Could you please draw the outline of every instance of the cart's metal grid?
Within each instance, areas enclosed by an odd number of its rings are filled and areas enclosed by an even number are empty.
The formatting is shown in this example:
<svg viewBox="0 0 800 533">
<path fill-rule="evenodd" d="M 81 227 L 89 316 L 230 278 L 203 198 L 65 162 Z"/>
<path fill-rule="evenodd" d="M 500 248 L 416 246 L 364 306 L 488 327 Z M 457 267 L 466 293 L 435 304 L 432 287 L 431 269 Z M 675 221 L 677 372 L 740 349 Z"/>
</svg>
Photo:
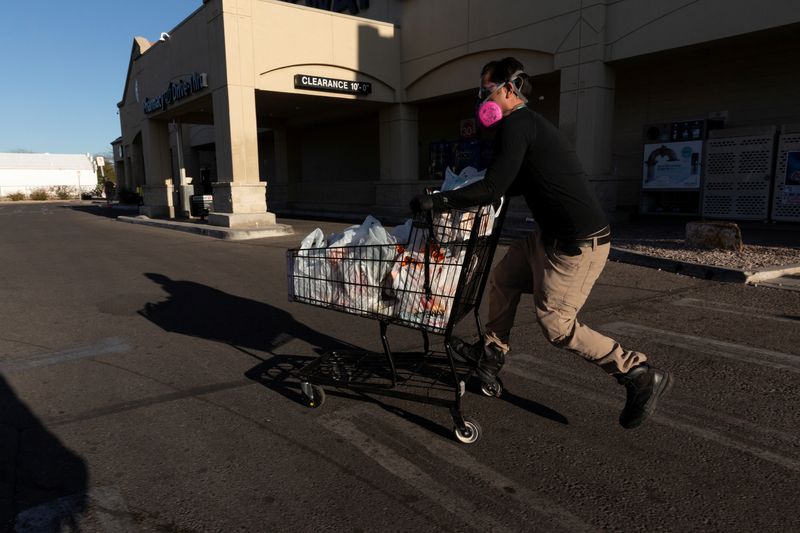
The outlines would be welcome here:
<svg viewBox="0 0 800 533">
<path fill-rule="evenodd" d="M 409 242 L 399 245 L 365 245 L 330 248 L 292 249 L 287 252 L 289 300 L 374 319 L 379 322 L 383 353 L 340 350 L 327 352 L 298 371 L 303 393 L 309 406 L 318 407 L 324 400 L 323 386 L 384 394 L 449 407 L 455 426 L 455 435 L 462 443 L 474 442 L 480 436 L 477 422 L 463 418 L 460 404 L 466 383 L 478 361 L 464 362 L 454 357 L 451 341 L 454 326 L 472 311 L 478 334 L 482 336 L 483 330 L 478 312 L 505 216 L 505 206 L 501 204 L 496 213 L 490 205 L 463 211 L 453 209 L 420 214 L 414 217 Z M 418 330 L 422 333 L 423 349 L 419 352 L 393 352 L 386 337 L 389 323 Z M 431 351 L 429 333 L 444 335 L 444 351 Z"/>
</svg>

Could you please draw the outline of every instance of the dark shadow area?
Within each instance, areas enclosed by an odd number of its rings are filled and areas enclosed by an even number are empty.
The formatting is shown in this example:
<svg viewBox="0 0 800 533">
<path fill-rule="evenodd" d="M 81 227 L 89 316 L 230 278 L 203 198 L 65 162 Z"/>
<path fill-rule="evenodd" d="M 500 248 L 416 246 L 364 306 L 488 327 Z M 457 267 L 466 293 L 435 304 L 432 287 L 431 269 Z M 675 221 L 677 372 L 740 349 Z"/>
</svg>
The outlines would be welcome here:
<svg viewBox="0 0 800 533">
<path fill-rule="evenodd" d="M 81 205 L 77 206 L 73 205 L 65 205 L 61 207 L 70 209 L 74 211 L 90 214 L 101 217 L 114 219 L 120 216 L 138 216 L 138 209 L 124 209 L 108 207 L 104 204 L 94 204 L 92 205 Z"/>
<path fill-rule="evenodd" d="M 564 415 L 550 408 L 532 400 L 518 396 L 505 388 L 500 399 L 512 405 L 536 415 L 564 425 L 568 425 L 569 421 Z"/>
<path fill-rule="evenodd" d="M 159 273 L 145 273 L 146 277 L 161 286 L 168 295 L 165 301 L 148 304 L 138 313 L 166 331 L 205 339 L 226 344 L 259 361 L 245 376 L 292 401 L 305 404 L 297 376 L 297 372 L 316 358 L 309 355 L 275 353 L 278 349 L 295 338 L 312 346 L 317 355 L 336 350 L 367 351 L 320 332 L 297 321 L 290 313 L 265 303 L 232 295 L 195 282 L 174 280 Z M 403 409 L 385 403 L 375 398 L 380 392 L 366 394 L 359 391 L 346 388 L 324 387 L 327 394 L 373 403 L 434 433 L 452 438 L 452 430 Z M 517 396 L 507 391 L 503 395 L 503 399 L 516 406 L 535 414 L 562 424 L 569 423 L 564 416 L 540 404 Z M 442 369 L 421 367 L 415 371 L 415 379 L 429 378 L 441 388 Z M 403 364 L 399 363 L 398 372 L 403 373 Z M 270 353 L 267 358 L 255 351 Z"/>
<path fill-rule="evenodd" d="M 166 331 L 228 344 L 240 349 L 253 349 L 273 353 L 277 349 L 293 339 L 298 339 L 324 351 L 354 347 L 335 338 L 319 332 L 295 320 L 290 313 L 265 303 L 232 295 L 195 282 L 174 280 L 162 274 L 146 273 L 146 277 L 161 287 L 168 295 L 166 300 L 156 303 L 149 303 L 138 313 Z"/>
<path fill-rule="evenodd" d="M 313 358 L 296 356 L 275 356 L 269 360 L 263 362 L 246 373 L 247 378 L 260 383 L 264 386 L 281 394 L 285 397 L 299 403 L 303 403 L 303 396 L 297 380 L 290 381 L 298 370 L 313 360 Z M 328 396 L 344 398 L 371 403 L 392 414 L 403 418 L 433 433 L 448 439 L 452 439 L 452 430 L 426 418 L 396 406 L 387 404 L 375 397 L 359 391 L 326 387 L 325 391 Z"/>
<path fill-rule="evenodd" d="M 25 404 L 21 402 L 6 381 L 0 376 L 0 531 L 80 531 L 79 518 L 85 509 L 88 478 L 88 469 L 85 461 L 64 446 L 56 436 L 49 432 Z M 19 519 L 15 526 L 17 515 Z"/>
</svg>

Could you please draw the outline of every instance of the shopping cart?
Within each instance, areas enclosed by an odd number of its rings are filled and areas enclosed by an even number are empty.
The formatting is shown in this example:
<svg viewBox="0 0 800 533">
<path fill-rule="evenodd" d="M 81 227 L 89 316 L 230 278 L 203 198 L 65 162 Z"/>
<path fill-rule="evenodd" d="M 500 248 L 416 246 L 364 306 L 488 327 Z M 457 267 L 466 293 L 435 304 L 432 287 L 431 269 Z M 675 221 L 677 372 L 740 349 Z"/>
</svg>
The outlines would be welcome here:
<svg viewBox="0 0 800 533">
<path fill-rule="evenodd" d="M 477 361 L 465 361 L 455 355 L 451 343 L 453 327 L 473 311 L 478 334 L 484 335 L 478 312 L 505 215 L 504 201 L 499 207 L 487 206 L 465 210 L 447 210 L 417 214 L 413 220 L 408 242 L 396 245 L 374 245 L 327 248 L 292 249 L 287 252 L 289 300 L 378 320 L 383 353 L 349 350 L 328 351 L 298 371 L 303 397 L 309 407 L 320 407 L 325 400 L 324 386 L 386 395 L 449 407 L 454 423 L 454 435 L 461 443 L 473 443 L 478 440 L 481 430 L 477 422 L 462 415 L 462 400 L 466 383 L 475 371 Z M 386 336 L 389 324 L 420 330 L 422 337 L 422 352 L 393 352 Z M 432 351 L 429 334 L 443 335 L 444 351 Z M 481 388 L 485 395 L 499 395 L 500 391 Z"/>
</svg>

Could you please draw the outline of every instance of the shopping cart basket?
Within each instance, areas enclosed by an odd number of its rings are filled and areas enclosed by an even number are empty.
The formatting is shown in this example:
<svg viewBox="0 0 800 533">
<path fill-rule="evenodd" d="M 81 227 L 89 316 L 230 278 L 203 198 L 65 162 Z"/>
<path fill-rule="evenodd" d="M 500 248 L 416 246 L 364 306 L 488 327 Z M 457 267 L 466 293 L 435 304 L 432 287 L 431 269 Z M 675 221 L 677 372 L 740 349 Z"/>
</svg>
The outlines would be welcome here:
<svg viewBox="0 0 800 533">
<path fill-rule="evenodd" d="M 454 326 L 473 311 L 478 334 L 484 335 L 478 312 L 505 215 L 505 207 L 502 201 L 500 207 L 486 206 L 465 210 L 445 210 L 418 214 L 414 218 L 408 242 L 395 245 L 373 245 L 302 249 L 292 249 L 287 252 L 289 300 L 374 319 L 379 322 L 383 353 L 352 350 L 334 350 L 325 353 L 298 371 L 304 398 L 308 407 L 319 407 L 325 400 L 324 386 L 388 395 L 449 407 L 454 423 L 454 434 L 463 444 L 477 441 L 481 430 L 476 421 L 464 417 L 461 410 L 465 384 L 474 372 L 477 361 L 464 361 L 454 356 L 451 341 Z M 422 334 L 422 352 L 393 352 L 387 338 L 387 329 L 390 324 L 417 330 Z M 432 351 L 429 334 L 443 335 L 444 351 Z M 481 388 L 486 395 L 499 395 L 499 391 Z"/>
</svg>

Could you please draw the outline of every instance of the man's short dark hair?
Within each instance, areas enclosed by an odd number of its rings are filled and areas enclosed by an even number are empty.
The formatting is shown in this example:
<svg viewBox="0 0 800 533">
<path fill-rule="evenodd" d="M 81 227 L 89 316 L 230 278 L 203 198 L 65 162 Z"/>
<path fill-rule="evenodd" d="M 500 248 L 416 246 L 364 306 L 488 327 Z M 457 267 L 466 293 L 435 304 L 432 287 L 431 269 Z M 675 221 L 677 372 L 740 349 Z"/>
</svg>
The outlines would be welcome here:
<svg viewBox="0 0 800 533">
<path fill-rule="evenodd" d="M 484 66 L 481 72 L 482 79 L 489 72 L 489 80 L 494 83 L 501 83 L 508 82 L 513 75 L 519 71 L 524 71 L 524 66 L 516 59 L 512 57 L 508 57 L 495 61 L 491 61 Z M 530 78 L 525 72 L 519 76 L 524 83 L 517 85 L 518 90 L 527 98 L 530 98 L 531 88 Z"/>
</svg>

